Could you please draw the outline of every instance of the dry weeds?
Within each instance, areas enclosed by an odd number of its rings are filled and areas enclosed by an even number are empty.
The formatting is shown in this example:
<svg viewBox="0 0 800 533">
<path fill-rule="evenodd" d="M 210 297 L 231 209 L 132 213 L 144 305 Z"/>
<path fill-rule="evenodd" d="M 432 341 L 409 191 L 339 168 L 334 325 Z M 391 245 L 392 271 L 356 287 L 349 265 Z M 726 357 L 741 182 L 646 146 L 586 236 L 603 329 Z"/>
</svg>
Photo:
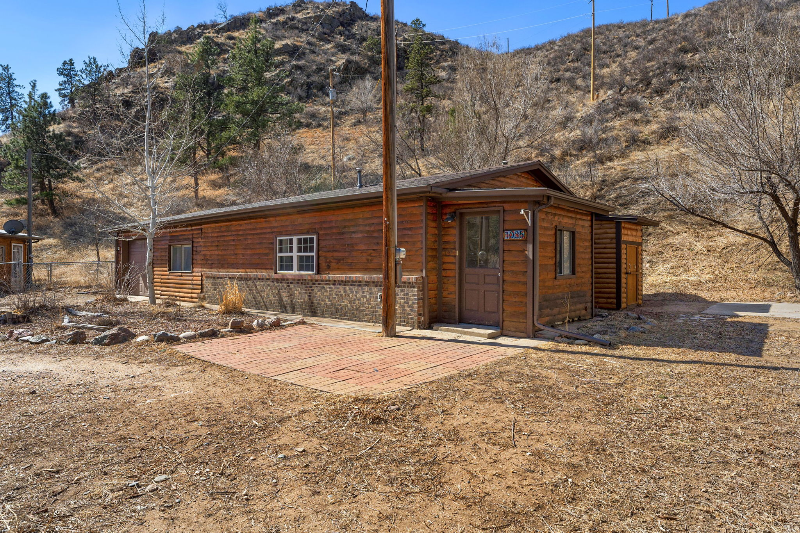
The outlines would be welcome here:
<svg viewBox="0 0 800 533">
<path fill-rule="evenodd" d="M 800 526 L 800 354 L 800 324 L 785 319 L 696 319 L 701 303 L 645 309 L 657 324 L 649 334 L 630 334 L 621 346 L 609 349 L 554 344 L 419 387 L 379 397 L 337 397 L 196 361 L 161 346 L 80 347 L 0 345 L 0 523 L 9 522 L 12 531 L 534 531 L 796 531 Z M 186 315 L 207 311 L 187 308 Z"/>
</svg>

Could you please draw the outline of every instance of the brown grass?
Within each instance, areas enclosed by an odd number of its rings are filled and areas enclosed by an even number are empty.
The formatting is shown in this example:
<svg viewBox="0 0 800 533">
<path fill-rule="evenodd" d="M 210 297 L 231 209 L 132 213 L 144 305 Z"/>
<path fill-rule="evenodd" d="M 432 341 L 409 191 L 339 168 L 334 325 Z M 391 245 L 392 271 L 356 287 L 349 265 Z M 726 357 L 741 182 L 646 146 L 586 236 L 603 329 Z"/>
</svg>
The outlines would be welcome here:
<svg viewBox="0 0 800 533">
<path fill-rule="evenodd" d="M 227 280 L 226 285 L 219 300 L 218 312 L 221 314 L 227 314 L 242 313 L 244 302 L 244 293 L 239 290 L 238 282 L 229 280 Z"/>
</svg>

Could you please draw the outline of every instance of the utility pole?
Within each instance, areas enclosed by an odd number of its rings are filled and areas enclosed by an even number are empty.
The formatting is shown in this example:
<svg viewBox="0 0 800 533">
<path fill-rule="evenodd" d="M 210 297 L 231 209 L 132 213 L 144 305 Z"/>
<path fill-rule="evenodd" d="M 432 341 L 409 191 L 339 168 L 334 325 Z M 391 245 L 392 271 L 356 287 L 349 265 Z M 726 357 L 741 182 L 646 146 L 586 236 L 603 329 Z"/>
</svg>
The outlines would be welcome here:
<svg viewBox="0 0 800 533">
<path fill-rule="evenodd" d="M 28 178 L 27 189 L 27 227 L 26 231 L 28 239 L 27 242 L 27 267 L 25 275 L 25 280 L 26 288 L 32 287 L 32 278 L 33 274 L 32 267 L 33 263 L 32 242 L 32 203 L 33 199 L 32 186 L 32 149 L 28 148 L 26 154 L 27 178 Z"/>
<path fill-rule="evenodd" d="M 394 0 L 381 0 L 382 89 L 382 130 L 383 152 L 382 168 L 383 172 L 383 276 L 382 299 L 382 336 L 393 338 L 396 334 L 396 289 L 397 207 L 395 169 L 396 164 L 395 141 L 396 61 L 396 44 L 394 6 Z"/>
<path fill-rule="evenodd" d="M 654 20 L 653 19 L 653 8 L 654 0 L 650 0 L 651 6 L 650 17 L 650 21 Z"/>
<path fill-rule="evenodd" d="M 510 38 L 507 37 L 507 53 L 510 53 Z"/>
<path fill-rule="evenodd" d="M 591 63 L 590 86 L 590 101 L 595 101 L 595 0 L 590 0 L 592 4 L 592 18 L 591 41 Z"/>
<path fill-rule="evenodd" d="M 329 67 L 329 90 L 330 112 L 331 147 L 331 190 L 335 190 L 335 177 L 336 173 L 335 168 L 335 138 L 334 133 L 335 129 L 334 114 L 334 101 L 336 97 L 336 93 L 333 84 L 333 67 Z"/>
<path fill-rule="evenodd" d="M 669 0 L 666 0 L 666 5 L 667 17 L 668 19 L 670 15 L 669 6 Z"/>
</svg>

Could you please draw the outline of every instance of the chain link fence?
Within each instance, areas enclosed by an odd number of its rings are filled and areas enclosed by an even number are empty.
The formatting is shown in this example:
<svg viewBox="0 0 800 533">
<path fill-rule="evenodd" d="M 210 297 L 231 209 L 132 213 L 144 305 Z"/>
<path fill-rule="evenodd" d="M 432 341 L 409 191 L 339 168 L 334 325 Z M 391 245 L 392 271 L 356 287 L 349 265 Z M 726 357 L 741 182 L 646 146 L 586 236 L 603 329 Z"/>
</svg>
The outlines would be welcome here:
<svg viewBox="0 0 800 533">
<path fill-rule="evenodd" d="M 76 289 L 90 291 L 108 290 L 114 287 L 115 277 L 114 261 L 94 261 L 92 262 L 38 262 L 31 264 L 16 262 L 0 262 L 0 287 L 4 293 L 11 294 L 18 293 L 33 289 L 37 290 L 46 289 Z"/>
</svg>

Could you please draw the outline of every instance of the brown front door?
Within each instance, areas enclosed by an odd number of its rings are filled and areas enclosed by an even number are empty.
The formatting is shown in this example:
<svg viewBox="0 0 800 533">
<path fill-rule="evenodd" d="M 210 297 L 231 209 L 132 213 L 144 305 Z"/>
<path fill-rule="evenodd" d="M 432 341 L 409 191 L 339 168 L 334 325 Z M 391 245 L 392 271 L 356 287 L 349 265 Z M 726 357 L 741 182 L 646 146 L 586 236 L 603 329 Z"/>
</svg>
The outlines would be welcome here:
<svg viewBox="0 0 800 533">
<path fill-rule="evenodd" d="M 634 305 L 638 304 L 639 283 L 641 272 L 641 255 L 640 253 L 641 247 L 634 245 L 626 245 L 626 272 L 627 298 L 626 302 L 628 306 Z"/>
<path fill-rule="evenodd" d="M 145 239 L 136 239 L 128 242 L 128 263 L 124 282 L 128 289 L 132 295 L 147 295 L 146 272 L 146 258 L 147 248 Z"/>
<path fill-rule="evenodd" d="M 502 268 L 502 250 L 500 214 L 496 211 L 486 213 L 466 213 L 461 216 L 460 283 L 461 287 L 459 317 L 460 322 L 494 326 L 499 326 L 502 306 L 501 274 Z"/>
</svg>

